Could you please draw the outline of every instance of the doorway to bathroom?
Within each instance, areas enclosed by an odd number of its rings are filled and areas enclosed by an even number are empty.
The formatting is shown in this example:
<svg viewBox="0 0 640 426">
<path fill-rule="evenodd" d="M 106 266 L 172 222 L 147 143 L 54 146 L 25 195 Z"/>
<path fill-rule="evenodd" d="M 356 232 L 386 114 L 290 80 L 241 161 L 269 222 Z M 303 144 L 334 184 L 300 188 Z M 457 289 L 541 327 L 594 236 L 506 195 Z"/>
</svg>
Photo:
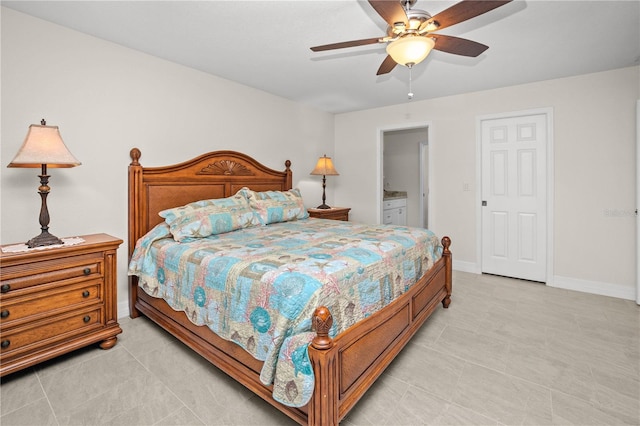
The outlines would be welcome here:
<svg viewBox="0 0 640 426">
<path fill-rule="evenodd" d="M 410 127 L 386 129 L 381 131 L 381 205 L 380 222 L 384 223 L 429 228 L 429 176 L 430 172 L 429 141 L 429 125 L 424 125 Z"/>
</svg>

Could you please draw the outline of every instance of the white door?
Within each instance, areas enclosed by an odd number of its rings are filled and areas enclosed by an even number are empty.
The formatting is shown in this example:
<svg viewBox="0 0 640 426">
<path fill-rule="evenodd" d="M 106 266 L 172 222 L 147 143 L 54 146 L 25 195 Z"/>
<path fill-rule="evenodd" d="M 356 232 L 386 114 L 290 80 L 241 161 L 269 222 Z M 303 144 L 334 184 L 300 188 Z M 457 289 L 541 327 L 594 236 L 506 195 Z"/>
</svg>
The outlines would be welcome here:
<svg viewBox="0 0 640 426">
<path fill-rule="evenodd" d="M 481 121 L 482 189 L 482 272 L 542 282 L 546 281 L 546 233 L 547 192 L 546 177 L 547 123 L 545 114 L 489 119 Z"/>
</svg>

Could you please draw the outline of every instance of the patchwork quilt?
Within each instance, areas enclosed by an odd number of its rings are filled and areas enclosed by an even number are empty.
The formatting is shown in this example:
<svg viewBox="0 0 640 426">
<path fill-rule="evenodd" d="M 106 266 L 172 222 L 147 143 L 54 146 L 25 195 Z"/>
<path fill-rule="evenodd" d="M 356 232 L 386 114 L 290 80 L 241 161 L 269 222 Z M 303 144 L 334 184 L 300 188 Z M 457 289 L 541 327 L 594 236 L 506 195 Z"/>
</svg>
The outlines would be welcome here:
<svg viewBox="0 0 640 426">
<path fill-rule="evenodd" d="M 441 256 L 442 250 L 438 238 L 427 229 L 384 225 L 368 225 L 313 218 L 240 229 L 203 238 L 188 238 L 179 242 L 174 241 L 167 223 L 161 223 L 138 241 L 129 266 L 129 275 L 138 275 L 140 286 L 151 296 L 165 299 L 173 309 L 185 312 L 193 323 L 206 326 L 223 338 L 235 342 L 264 364 L 260 378 L 265 385 L 273 384 L 273 398 L 286 405 L 297 407 L 305 405 L 313 394 L 314 378 L 307 349 L 315 334 L 311 329 L 312 314 L 319 305 L 328 307 L 334 319 L 331 337 L 335 336 L 388 304 L 409 289 Z"/>
</svg>

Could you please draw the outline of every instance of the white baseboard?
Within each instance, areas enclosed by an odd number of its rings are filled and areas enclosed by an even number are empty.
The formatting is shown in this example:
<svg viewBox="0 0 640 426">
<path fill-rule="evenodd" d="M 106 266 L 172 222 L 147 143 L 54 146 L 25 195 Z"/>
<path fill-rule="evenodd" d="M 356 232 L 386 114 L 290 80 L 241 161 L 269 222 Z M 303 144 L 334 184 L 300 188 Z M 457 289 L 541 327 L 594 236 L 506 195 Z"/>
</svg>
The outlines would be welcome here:
<svg viewBox="0 0 640 426">
<path fill-rule="evenodd" d="M 636 300 L 636 289 L 631 286 L 627 286 L 620 284 L 586 280 L 582 279 L 559 276 L 555 275 L 552 282 L 547 283 L 548 286 L 553 287 L 584 292 L 594 294 L 630 300 Z"/>
<path fill-rule="evenodd" d="M 118 302 L 117 307 L 117 317 L 118 319 L 128 317 L 130 312 L 129 311 L 129 303 L 128 301 Z"/>
<path fill-rule="evenodd" d="M 575 278 L 559 276 L 556 275 L 546 283 L 547 286 L 606 296 L 630 300 L 636 300 L 636 289 L 632 286 L 627 286 L 622 284 L 593 281 Z M 461 261 L 453 259 L 453 270 L 470 273 L 481 274 L 481 266 L 473 262 Z"/>
<path fill-rule="evenodd" d="M 472 262 L 463 261 L 457 260 L 454 257 L 452 266 L 453 270 L 464 272 L 479 274 L 482 272 L 479 267 L 476 263 Z"/>
</svg>

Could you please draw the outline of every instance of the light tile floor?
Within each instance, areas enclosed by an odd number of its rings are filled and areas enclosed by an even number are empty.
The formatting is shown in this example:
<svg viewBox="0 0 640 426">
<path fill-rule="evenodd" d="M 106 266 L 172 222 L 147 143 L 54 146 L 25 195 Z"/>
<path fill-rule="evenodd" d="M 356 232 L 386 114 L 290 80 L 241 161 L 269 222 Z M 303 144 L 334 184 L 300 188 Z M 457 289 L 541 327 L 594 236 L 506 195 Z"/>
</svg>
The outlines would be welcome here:
<svg viewBox="0 0 640 426">
<path fill-rule="evenodd" d="M 455 272 L 452 303 L 449 309 L 439 307 L 411 342 L 344 421 L 342 425 L 549 425 L 553 424 L 596 425 L 640 424 L 640 308 L 634 302 L 552 288 L 539 284 L 499 277 Z M 92 346 L 4 378 L 0 387 L 1 425 L 288 425 L 290 420 L 215 368 L 145 318 L 132 319 L 122 318 L 120 323 L 124 331 L 114 349 L 103 351 Z"/>
</svg>

